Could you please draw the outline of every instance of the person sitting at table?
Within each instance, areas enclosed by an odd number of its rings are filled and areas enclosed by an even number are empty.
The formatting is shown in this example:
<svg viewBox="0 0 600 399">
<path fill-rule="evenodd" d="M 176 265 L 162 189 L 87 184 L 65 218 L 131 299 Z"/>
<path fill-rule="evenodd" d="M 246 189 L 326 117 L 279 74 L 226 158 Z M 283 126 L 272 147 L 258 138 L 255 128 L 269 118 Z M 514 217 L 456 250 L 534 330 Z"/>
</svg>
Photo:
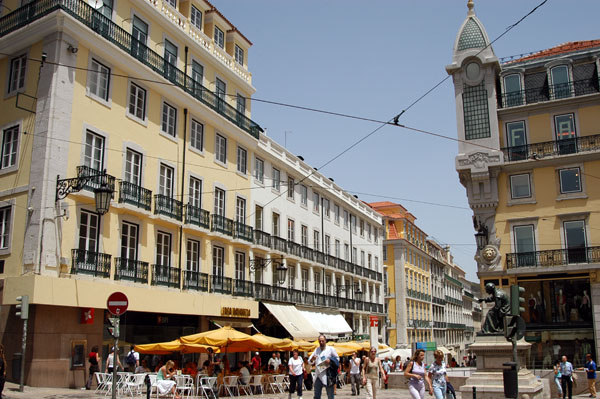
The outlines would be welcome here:
<svg viewBox="0 0 600 399">
<path fill-rule="evenodd" d="M 187 364 L 186 362 L 185 368 L 181 371 L 185 374 L 191 375 L 193 379 L 194 377 L 194 380 L 196 376 L 198 371 L 197 368 L 197 366 L 195 362 L 188 362 Z"/>
<path fill-rule="evenodd" d="M 176 391 L 176 382 L 170 379 L 175 375 L 174 362 L 170 359 L 165 365 L 160 368 L 157 374 L 156 384 L 159 395 L 166 395 L 171 392 L 175 397 L 175 399 L 181 399 L 181 397 Z"/>
<path fill-rule="evenodd" d="M 240 377 L 239 382 L 243 385 L 248 385 L 250 381 L 250 373 L 248 369 L 244 363 L 240 361 L 238 363 L 238 369 Z"/>
<path fill-rule="evenodd" d="M 143 359 L 138 367 L 136 367 L 135 372 L 136 373 L 149 373 L 150 371 L 150 369 L 148 367 L 147 360 L 145 359 Z"/>
</svg>

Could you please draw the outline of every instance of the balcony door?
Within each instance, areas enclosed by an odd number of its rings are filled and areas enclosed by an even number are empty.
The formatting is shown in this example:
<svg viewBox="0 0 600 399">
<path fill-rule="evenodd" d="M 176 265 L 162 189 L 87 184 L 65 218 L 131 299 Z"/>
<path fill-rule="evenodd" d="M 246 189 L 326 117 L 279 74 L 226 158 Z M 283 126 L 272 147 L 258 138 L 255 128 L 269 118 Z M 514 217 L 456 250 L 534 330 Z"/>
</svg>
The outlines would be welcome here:
<svg viewBox="0 0 600 399">
<path fill-rule="evenodd" d="M 525 126 L 525 121 L 517 121 L 515 122 L 510 122 L 506 124 L 507 141 L 509 156 L 509 161 L 514 161 L 527 159 L 528 154 L 527 147 L 527 140 Z"/>
<path fill-rule="evenodd" d="M 96 134 L 90 131 L 87 131 L 86 136 L 86 140 L 84 150 L 84 166 L 99 172 L 103 171 L 104 149 L 104 137 Z"/>
<path fill-rule="evenodd" d="M 128 148 L 126 155 L 125 172 L 125 181 L 132 184 L 137 186 L 141 186 L 141 177 L 142 159 L 142 155 L 139 153 Z"/>
<path fill-rule="evenodd" d="M 143 61 L 146 57 L 147 51 L 146 47 L 148 35 L 148 24 L 147 24 L 136 16 L 133 17 L 132 36 L 131 55 Z"/>
<path fill-rule="evenodd" d="M 98 214 L 85 211 L 81 211 L 80 219 L 79 238 L 79 249 L 82 250 L 92 252 L 98 252 L 99 217 Z"/>
<path fill-rule="evenodd" d="M 121 258 L 134 261 L 137 260 L 138 229 L 138 225 L 132 223 L 126 222 L 122 222 L 121 239 Z"/>
<path fill-rule="evenodd" d="M 574 117 L 574 114 L 565 114 L 563 115 L 557 115 L 554 117 L 556 138 L 559 154 L 563 155 L 568 154 L 572 154 L 577 152 L 576 137 L 576 129 Z"/>
<path fill-rule="evenodd" d="M 551 69 L 552 90 L 553 98 L 555 99 L 566 98 L 571 96 L 570 80 L 568 67 L 565 64 L 560 66 L 556 66 Z"/>
<path fill-rule="evenodd" d="M 520 75 L 516 74 L 512 74 L 504 77 L 504 106 L 509 107 L 518 106 L 523 104 L 523 94 L 521 84 L 521 80 Z"/>
<path fill-rule="evenodd" d="M 213 273 L 212 284 L 213 290 L 222 291 L 224 287 L 223 279 L 224 275 L 224 248 L 217 246 L 213 246 Z"/>
<path fill-rule="evenodd" d="M 534 225 L 513 226 L 514 238 L 514 242 L 518 267 L 536 266 L 535 242 Z"/>
<path fill-rule="evenodd" d="M 579 263 L 587 263 L 586 248 L 586 244 L 585 223 L 582 219 L 577 221 L 565 221 L 563 225 L 565 237 L 565 245 L 567 252 L 567 258 L 568 264 Z"/>
</svg>

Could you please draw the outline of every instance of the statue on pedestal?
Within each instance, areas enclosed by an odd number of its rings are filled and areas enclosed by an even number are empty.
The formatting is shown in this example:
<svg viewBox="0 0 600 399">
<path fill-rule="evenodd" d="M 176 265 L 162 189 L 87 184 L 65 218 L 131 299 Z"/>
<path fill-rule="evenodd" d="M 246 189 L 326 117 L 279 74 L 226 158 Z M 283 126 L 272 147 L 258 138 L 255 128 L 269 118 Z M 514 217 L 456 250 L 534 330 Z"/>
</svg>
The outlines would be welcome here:
<svg viewBox="0 0 600 399">
<path fill-rule="evenodd" d="M 485 286 L 486 293 L 491 296 L 484 298 L 480 298 L 478 302 L 495 302 L 494 307 L 489 310 L 487 314 L 481 330 L 480 335 L 490 335 L 503 332 L 504 327 L 503 322 L 505 316 L 509 315 L 510 309 L 509 297 L 501 289 L 497 289 L 493 283 L 487 283 Z"/>
</svg>

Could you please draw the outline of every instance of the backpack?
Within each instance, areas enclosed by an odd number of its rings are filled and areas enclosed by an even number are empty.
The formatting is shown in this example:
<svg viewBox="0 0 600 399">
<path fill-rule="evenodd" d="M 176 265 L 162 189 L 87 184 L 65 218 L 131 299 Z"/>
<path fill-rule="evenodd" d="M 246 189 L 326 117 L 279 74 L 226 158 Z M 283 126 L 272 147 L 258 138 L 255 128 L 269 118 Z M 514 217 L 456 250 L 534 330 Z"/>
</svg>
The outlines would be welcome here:
<svg viewBox="0 0 600 399">
<path fill-rule="evenodd" d="M 135 365 L 136 363 L 135 353 L 134 351 L 130 351 L 126 358 L 126 364 L 131 365 Z"/>
</svg>

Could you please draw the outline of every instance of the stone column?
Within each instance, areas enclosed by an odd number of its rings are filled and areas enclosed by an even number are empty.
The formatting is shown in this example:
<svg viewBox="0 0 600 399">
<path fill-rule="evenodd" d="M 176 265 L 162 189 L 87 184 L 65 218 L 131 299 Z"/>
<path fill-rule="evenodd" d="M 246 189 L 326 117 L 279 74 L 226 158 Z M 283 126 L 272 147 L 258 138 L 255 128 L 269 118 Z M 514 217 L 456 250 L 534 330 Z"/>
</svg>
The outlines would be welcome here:
<svg viewBox="0 0 600 399">
<path fill-rule="evenodd" d="M 396 333 L 397 341 L 395 344 L 396 348 L 408 348 L 407 323 L 407 315 L 406 298 L 405 263 L 404 250 L 403 245 L 399 244 L 394 246 L 394 265 L 395 271 L 394 275 L 395 283 L 395 293 L 394 293 L 396 305 Z"/>
<path fill-rule="evenodd" d="M 595 340 L 594 344 L 596 349 L 595 353 L 597 354 L 600 353 L 600 283 L 590 281 L 590 285 L 592 306 L 594 333 Z"/>
</svg>

